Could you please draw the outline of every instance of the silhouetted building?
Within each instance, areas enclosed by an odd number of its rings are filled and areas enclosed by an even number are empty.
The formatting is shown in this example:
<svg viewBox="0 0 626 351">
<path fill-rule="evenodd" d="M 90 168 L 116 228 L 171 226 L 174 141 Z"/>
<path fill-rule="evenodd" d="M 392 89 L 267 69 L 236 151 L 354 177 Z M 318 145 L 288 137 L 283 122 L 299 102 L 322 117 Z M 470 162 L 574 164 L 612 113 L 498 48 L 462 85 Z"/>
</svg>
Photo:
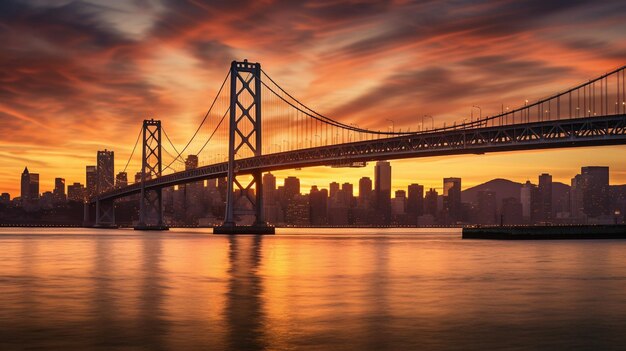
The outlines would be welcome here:
<svg viewBox="0 0 626 351">
<path fill-rule="evenodd" d="M 340 189 L 340 187 L 339 183 L 335 182 L 331 182 L 329 185 L 329 197 L 335 199 Z"/>
<path fill-rule="evenodd" d="M 537 223 L 539 219 L 540 203 L 539 198 L 539 192 L 537 186 L 528 181 L 520 187 L 520 201 L 522 205 L 522 210 L 524 221 L 531 224 Z"/>
<path fill-rule="evenodd" d="M 583 209 L 586 216 L 593 218 L 595 217 L 612 215 L 609 208 L 609 167 L 590 166 L 590 167 L 581 167 L 582 183 L 583 187 L 582 191 Z"/>
<path fill-rule="evenodd" d="M 30 173 L 26 166 L 21 176 L 21 198 L 22 206 L 28 210 L 33 209 L 37 206 L 40 198 L 39 191 L 39 174 L 34 173 Z"/>
<path fill-rule="evenodd" d="M 292 197 L 287 206 L 285 217 L 285 220 L 287 224 L 298 226 L 305 226 L 310 224 L 309 213 L 309 200 L 308 195 L 302 195 L 298 193 Z"/>
<path fill-rule="evenodd" d="M 502 224 L 507 225 L 518 225 L 523 224 L 523 211 L 521 202 L 517 199 L 513 197 L 502 199 L 502 208 L 501 210 Z"/>
<path fill-rule="evenodd" d="M 105 149 L 105 150 L 97 152 L 97 175 L 96 190 L 98 194 L 114 189 L 114 151 L 110 151 Z"/>
<path fill-rule="evenodd" d="M 53 208 L 54 201 L 55 201 L 53 192 L 49 191 L 47 191 L 41 194 L 40 203 L 41 208 L 44 209 L 48 210 Z"/>
<path fill-rule="evenodd" d="M 362 177 L 359 181 L 358 207 L 363 208 L 369 208 L 371 204 L 372 188 L 372 180 L 368 177 Z"/>
<path fill-rule="evenodd" d="M 115 186 L 116 188 L 120 188 L 124 187 L 128 185 L 128 177 L 127 172 L 119 172 L 116 176 L 116 181 Z"/>
<path fill-rule="evenodd" d="M 188 155 L 185 161 L 185 170 L 188 170 L 198 168 L 199 161 L 197 155 Z"/>
<path fill-rule="evenodd" d="M 397 190 L 395 193 L 395 197 L 393 198 L 391 203 L 392 209 L 392 214 L 396 215 L 400 215 L 405 214 L 406 208 L 406 192 L 403 190 Z"/>
<path fill-rule="evenodd" d="M 552 218 L 553 207 L 552 204 L 552 176 L 546 173 L 544 173 L 539 176 L 538 194 L 539 198 L 538 199 L 539 203 L 538 220 L 541 222 L 549 222 Z"/>
<path fill-rule="evenodd" d="M 63 178 L 55 178 L 55 186 L 53 191 L 53 195 L 54 203 L 65 203 L 67 200 L 65 190 L 65 179 Z"/>
<path fill-rule="evenodd" d="M 325 188 L 320 190 L 314 185 L 311 189 L 309 195 L 310 217 L 310 225 L 324 225 L 328 223 L 327 214 L 327 210 L 328 192 Z"/>
<path fill-rule="evenodd" d="M 436 190 L 432 188 L 431 187 L 427 193 L 426 193 L 424 202 L 425 206 L 425 214 L 432 215 L 430 216 L 436 217 L 438 213 L 438 194 Z"/>
<path fill-rule="evenodd" d="M 300 180 L 295 177 L 291 176 L 286 178 L 285 177 L 284 186 L 284 195 L 286 200 L 288 201 L 292 199 L 296 195 L 300 194 Z"/>
<path fill-rule="evenodd" d="M 584 186 L 583 183 L 583 177 L 580 173 L 571 179 L 570 194 L 570 216 L 575 219 L 581 220 L 584 216 L 583 193 Z"/>
<path fill-rule="evenodd" d="M 10 204 L 11 200 L 11 198 L 9 193 L 4 193 L 0 194 L 0 204 L 7 206 Z"/>
<path fill-rule="evenodd" d="M 497 224 L 497 208 L 496 193 L 492 191 L 477 191 L 477 202 L 478 202 L 476 222 L 480 224 Z"/>
<path fill-rule="evenodd" d="M 354 197 L 353 192 L 353 188 L 354 188 L 352 184 L 347 182 L 342 184 L 341 195 L 341 201 L 346 204 L 349 208 L 353 207 Z"/>
<path fill-rule="evenodd" d="M 282 222 L 282 215 L 278 201 L 277 191 L 276 184 L 276 178 L 273 174 L 269 173 L 265 173 L 263 176 L 263 194 L 264 198 L 263 200 L 265 219 L 268 223 L 274 224 Z"/>
<path fill-rule="evenodd" d="M 86 166 L 86 196 L 90 198 L 91 197 L 95 196 L 97 192 L 97 167 L 95 166 Z"/>
<path fill-rule="evenodd" d="M 412 219 L 416 219 L 424 213 L 424 189 L 422 185 L 416 184 L 410 184 L 408 187 L 408 194 L 407 201 L 406 212 Z"/>
<path fill-rule="evenodd" d="M 450 224 L 455 223 L 461 219 L 461 178 L 443 178 L 443 199 L 444 221 L 446 224 Z"/>
<path fill-rule="evenodd" d="M 391 166 L 389 162 L 385 161 L 378 161 L 375 166 L 375 208 L 377 211 L 379 216 L 382 216 L 383 224 L 389 224 L 391 217 Z"/>
<path fill-rule="evenodd" d="M 81 184 L 77 182 L 76 182 L 71 185 L 68 185 L 67 190 L 67 196 L 69 201 L 83 202 L 85 199 L 85 187 Z"/>
</svg>

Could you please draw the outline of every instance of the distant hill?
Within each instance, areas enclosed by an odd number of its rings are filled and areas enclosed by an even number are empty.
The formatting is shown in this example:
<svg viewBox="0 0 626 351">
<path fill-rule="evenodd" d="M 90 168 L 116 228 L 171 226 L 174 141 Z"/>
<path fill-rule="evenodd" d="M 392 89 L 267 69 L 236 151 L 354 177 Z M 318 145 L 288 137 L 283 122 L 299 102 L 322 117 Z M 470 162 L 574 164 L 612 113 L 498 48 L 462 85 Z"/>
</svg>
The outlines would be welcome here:
<svg viewBox="0 0 626 351">
<path fill-rule="evenodd" d="M 501 204 L 503 198 L 513 197 L 519 200 L 520 196 L 520 191 L 522 184 L 505 179 L 497 178 L 476 186 L 463 190 L 461 196 L 463 202 L 477 202 L 477 193 L 480 191 L 495 191 L 497 204 Z"/>
<path fill-rule="evenodd" d="M 477 193 L 480 191 L 495 191 L 497 203 L 501 204 L 502 199 L 510 197 L 520 200 L 520 191 L 522 184 L 505 179 L 497 178 L 462 191 L 462 202 L 477 202 Z M 563 199 L 568 197 L 570 186 L 560 182 L 553 182 L 552 186 L 553 204 L 556 204 L 564 200 Z"/>
</svg>

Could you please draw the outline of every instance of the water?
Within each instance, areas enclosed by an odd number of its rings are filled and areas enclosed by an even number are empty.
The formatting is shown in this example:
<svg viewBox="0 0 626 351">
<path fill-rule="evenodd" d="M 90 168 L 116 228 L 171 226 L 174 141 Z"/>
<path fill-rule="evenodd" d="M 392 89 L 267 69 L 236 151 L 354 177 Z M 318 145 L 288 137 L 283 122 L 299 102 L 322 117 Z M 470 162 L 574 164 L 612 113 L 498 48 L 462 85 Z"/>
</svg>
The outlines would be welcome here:
<svg viewBox="0 0 626 351">
<path fill-rule="evenodd" d="M 0 350 L 84 350 L 329 350 L 502 349 L 506 350 L 555 349 L 606 350 L 623 348 L 626 320 L 626 241 L 462 241 L 459 231 L 333 229 L 279 230 L 276 236 L 257 237 L 247 236 L 232 237 L 207 235 L 201 230 L 174 230 L 164 233 L 75 229 L 18 229 L 0 229 Z"/>
</svg>

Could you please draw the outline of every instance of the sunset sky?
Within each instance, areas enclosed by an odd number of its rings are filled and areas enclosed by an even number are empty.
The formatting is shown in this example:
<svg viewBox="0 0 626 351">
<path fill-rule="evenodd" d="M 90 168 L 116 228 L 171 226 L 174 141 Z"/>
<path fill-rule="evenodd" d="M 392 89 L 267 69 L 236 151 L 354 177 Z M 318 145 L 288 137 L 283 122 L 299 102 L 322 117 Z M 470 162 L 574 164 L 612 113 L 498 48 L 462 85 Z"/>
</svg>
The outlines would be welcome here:
<svg viewBox="0 0 626 351">
<path fill-rule="evenodd" d="M 65 177 L 66 183 L 85 182 L 85 165 L 94 164 L 97 149 L 113 149 L 116 154 L 116 172 L 121 170 L 134 144 L 141 121 L 149 116 L 161 119 L 175 143 L 182 147 L 201 121 L 232 60 L 257 61 L 282 86 L 315 109 L 342 122 L 375 129 L 387 129 L 391 118 L 397 128 L 415 128 L 421 115 L 433 115 L 436 123 L 461 121 L 470 114 L 472 104 L 481 106 L 483 115 L 496 114 L 502 105 L 513 107 L 554 93 L 626 64 L 626 2 L 622 1 L 383 1 L 244 1 L 112 0 L 106 1 L 2 0 L 0 10 L 0 191 L 19 196 L 19 176 L 25 166 L 40 175 L 42 192 L 53 188 L 54 177 Z M 626 183 L 625 146 L 414 159 L 392 162 L 395 189 L 414 182 L 441 189 L 442 177 L 462 177 L 464 188 L 498 177 L 519 181 L 534 180 L 541 171 L 553 174 L 554 180 L 567 183 L 585 165 L 611 166 L 611 184 Z M 332 181 L 357 183 L 361 176 L 373 176 L 373 164 L 361 169 L 315 168 L 276 173 L 279 179 L 292 174 L 301 178 L 304 192 L 312 183 L 325 187 Z M 133 162 L 128 173 L 137 172 L 139 163 Z"/>
</svg>

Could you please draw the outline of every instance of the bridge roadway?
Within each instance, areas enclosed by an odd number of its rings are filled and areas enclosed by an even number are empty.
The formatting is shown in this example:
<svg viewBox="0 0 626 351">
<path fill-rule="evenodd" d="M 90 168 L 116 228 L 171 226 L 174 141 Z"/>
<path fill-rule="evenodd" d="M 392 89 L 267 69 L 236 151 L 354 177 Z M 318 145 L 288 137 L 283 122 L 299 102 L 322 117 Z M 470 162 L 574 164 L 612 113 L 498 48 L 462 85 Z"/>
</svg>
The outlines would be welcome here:
<svg viewBox="0 0 626 351">
<path fill-rule="evenodd" d="M 612 145 L 626 144 L 626 114 L 590 117 L 466 129 L 452 129 L 412 134 L 395 137 L 316 147 L 270 154 L 237 160 L 235 170 L 236 174 L 247 174 L 259 169 L 263 172 L 316 166 L 328 166 L 353 162 L 361 162 L 465 154 L 480 154 L 491 152 Z M 224 162 L 166 175 L 145 181 L 145 189 L 155 189 L 209 179 L 227 176 L 227 163 Z M 137 183 L 101 194 L 98 200 L 109 200 L 140 193 L 142 183 Z M 97 197 L 92 197 L 89 202 L 95 202 Z"/>
</svg>

